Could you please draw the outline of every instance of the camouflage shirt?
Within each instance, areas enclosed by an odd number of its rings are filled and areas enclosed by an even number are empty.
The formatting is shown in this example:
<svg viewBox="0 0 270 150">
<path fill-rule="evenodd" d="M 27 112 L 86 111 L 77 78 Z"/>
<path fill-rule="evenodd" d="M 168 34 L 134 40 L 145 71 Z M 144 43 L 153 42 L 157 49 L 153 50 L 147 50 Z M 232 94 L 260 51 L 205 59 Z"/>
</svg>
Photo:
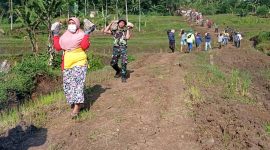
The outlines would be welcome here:
<svg viewBox="0 0 270 150">
<path fill-rule="evenodd" d="M 114 38 L 114 40 L 113 45 L 116 46 L 127 46 L 127 41 L 126 37 L 127 31 L 126 29 L 119 29 L 119 28 L 115 30 L 112 30 L 112 34 Z"/>
</svg>

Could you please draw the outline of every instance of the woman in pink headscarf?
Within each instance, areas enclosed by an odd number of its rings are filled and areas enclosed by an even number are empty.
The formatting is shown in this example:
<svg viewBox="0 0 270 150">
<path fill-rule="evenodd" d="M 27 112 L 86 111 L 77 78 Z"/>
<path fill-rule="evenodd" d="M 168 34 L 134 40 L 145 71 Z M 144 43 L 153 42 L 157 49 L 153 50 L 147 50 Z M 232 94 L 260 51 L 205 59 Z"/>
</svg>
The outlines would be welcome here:
<svg viewBox="0 0 270 150">
<path fill-rule="evenodd" d="M 61 66 L 63 74 L 63 85 L 64 91 L 67 101 L 71 106 L 72 110 L 73 109 L 71 114 L 73 118 L 77 117 L 84 102 L 84 94 L 83 92 L 88 63 L 87 62 L 87 56 L 85 52 L 90 46 L 89 38 L 89 34 L 95 30 L 92 27 L 84 31 L 80 28 L 80 22 L 78 18 L 73 17 L 68 20 L 68 28 L 61 37 L 59 36 L 60 26 L 59 22 L 54 23 L 52 26 L 52 31 L 54 36 L 53 41 L 54 39 L 54 48 L 58 51 L 63 50 L 62 62 Z"/>
</svg>

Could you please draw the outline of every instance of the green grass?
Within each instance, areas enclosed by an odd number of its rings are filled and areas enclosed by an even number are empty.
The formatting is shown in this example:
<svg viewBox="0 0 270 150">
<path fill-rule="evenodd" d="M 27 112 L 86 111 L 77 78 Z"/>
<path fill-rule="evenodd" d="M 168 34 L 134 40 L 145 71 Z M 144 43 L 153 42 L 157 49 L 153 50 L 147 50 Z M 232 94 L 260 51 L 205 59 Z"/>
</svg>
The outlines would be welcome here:
<svg viewBox="0 0 270 150">
<path fill-rule="evenodd" d="M 18 111 L 14 110 L 11 110 L 11 111 L 7 113 L 3 113 L 0 117 L 1 118 L 0 127 L 0 133 L 4 132 L 8 127 L 12 127 L 16 125 L 19 121 L 19 115 Z"/>
<path fill-rule="evenodd" d="M 269 35 L 270 31 L 269 26 L 270 22 L 270 18 L 262 18 L 254 16 L 252 16 L 240 17 L 235 15 L 229 14 L 220 14 L 222 15 L 217 15 L 207 16 L 219 25 L 220 31 L 223 31 L 225 27 L 229 26 L 230 27 L 235 29 L 243 34 L 244 41 L 243 44 L 246 44 L 251 45 L 249 41 L 248 41 L 250 38 L 258 35 L 260 38 L 265 35 Z M 260 42 L 256 47 L 256 49 L 261 51 L 267 55 L 270 55 L 270 43 L 268 38 L 267 40 L 263 39 L 265 40 L 260 40 Z"/>
<path fill-rule="evenodd" d="M 77 121 L 83 121 L 95 118 L 96 115 L 93 111 L 89 110 L 83 110 L 82 112 L 81 110 L 79 117 L 78 116 Z"/>
<path fill-rule="evenodd" d="M 270 135 L 270 124 L 267 124 L 265 127 L 267 133 Z"/>
<path fill-rule="evenodd" d="M 225 92 L 223 94 L 223 98 L 236 101 L 247 104 L 252 104 L 256 102 L 251 98 L 249 96 L 249 90 L 252 83 L 252 80 L 250 74 L 247 72 L 245 72 L 233 69 L 231 73 L 231 75 L 226 78 Z"/>
<path fill-rule="evenodd" d="M 208 17 L 218 24 L 219 24 L 220 28 L 223 29 L 227 26 L 235 28 L 241 32 L 243 32 L 245 37 L 244 38 L 248 39 L 253 36 L 257 35 L 259 32 L 264 31 L 269 31 L 269 26 L 270 22 L 269 18 L 260 18 L 255 16 L 251 16 L 241 17 L 235 15 L 229 14 L 220 14 L 222 15 L 218 15 L 206 16 Z"/>
<path fill-rule="evenodd" d="M 190 98 L 196 103 L 201 101 L 202 99 L 202 95 L 199 88 L 195 86 L 191 86 L 189 89 Z"/>
<path fill-rule="evenodd" d="M 225 83 L 225 75 L 217 66 L 213 65 L 210 64 L 210 54 L 208 53 L 197 53 L 196 56 L 196 60 L 192 66 L 194 66 L 190 69 L 192 70 L 185 78 L 189 86 L 195 86 L 197 85 L 208 88 L 210 87 L 217 86 L 217 85 Z"/>
<path fill-rule="evenodd" d="M 175 35 L 178 39 L 178 33 L 182 27 L 184 29 L 189 29 L 188 25 L 183 19 L 178 16 L 143 16 L 141 24 L 141 32 L 138 31 L 138 16 L 134 15 L 129 15 L 129 21 L 133 23 L 135 26 L 132 33 L 132 38 L 128 42 L 128 53 L 131 54 L 143 52 L 147 51 L 150 52 L 160 52 L 160 49 L 166 50 L 168 46 L 168 40 L 166 32 L 169 29 L 176 29 L 176 33 Z M 29 41 L 27 38 L 23 38 L 28 35 L 24 35 L 16 36 L 2 36 L 0 42 L 0 50 L 1 54 L 10 54 L 27 53 L 31 52 L 31 49 Z M 91 43 L 90 50 L 100 53 L 111 53 L 111 49 L 113 41 L 111 36 L 100 33 L 100 31 L 95 31 L 91 37 Z M 47 44 L 47 34 L 38 34 L 38 42 L 40 51 L 46 50 Z M 6 27 L 5 30 L 9 30 Z"/>
<path fill-rule="evenodd" d="M 23 120 L 27 122 L 35 124 L 35 126 L 40 127 L 44 125 L 47 119 L 47 114 L 49 110 L 48 108 L 52 106 L 53 105 L 59 109 L 63 106 L 61 104 L 64 100 L 64 96 L 62 92 L 57 92 L 44 96 L 43 96 L 37 100 L 33 101 L 26 102 L 25 104 L 19 107 L 19 110 L 15 109 L 13 109 L 7 112 L 4 112 L 0 117 L 1 122 L 0 123 L 0 133 L 1 133 L 5 130 L 18 124 L 19 121 Z"/>
<path fill-rule="evenodd" d="M 251 76 L 246 72 L 241 72 L 238 70 L 232 70 L 231 76 L 230 77 L 227 82 L 227 88 L 230 94 L 230 95 L 234 95 L 239 94 L 243 96 L 247 96 L 249 88 L 250 88 L 251 82 Z"/>
<path fill-rule="evenodd" d="M 246 104 L 252 104 L 255 102 L 250 96 L 249 90 L 252 83 L 252 79 L 251 75 L 247 72 L 242 71 L 238 70 L 232 70 L 230 74 L 226 74 L 220 70 L 218 66 L 210 64 L 210 54 L 214 57 L 215 53 L 194 53 L 196 60 L 189 68 L 188 74 L 185 75 L 185 81 L 188 86 L 188 93 L 192 101 L 194 99 L 198 101 L 202 99 L 206 100 L 208 95 L 208 94 L 201 92 L 202 89 L 209 89 L 206 91 L 210 92 L 210 91 L 218 95 L 227 100 L 240 102 Z"/>
<path fill-rule="evenodd" d="M 68 106 L 66 103 L 65 97 L 62 91 L 63 90 L 46 95 L 44 95 L 33 101 L 28 101 L 24 104 L 20 106 L 19 105 L 19 109 L 12 109 L 9 111 L 3 112 L 0 116 L 0 133 L 4 132 L 6 130 L 15 126 L 22 120 L 27 121 L 25 122 L 31 123 L 38 127 L 41 127 L 45 125 L 49 118 L 47 117 L 51 117 L 57 115 L 57 116 L 66 111 Z M 86 86 L 87 87 L 85 92 L 86 94 L 90 92 L 97 92 L 92 88 L 93 84 L 95 84 L 106 81 L 112 79 L 113 75 L 110 71 L 111 71 L 111 67 L 109 70 L 109 67 L 104 67 L 106 68 L 92 72 L 87 73 Z M 83 110 L 78 119 L 78 121 L 83 121 L 89 119 L 91 119 L 95 117 L 95 113 L 91 111 Z"/>
</svg>

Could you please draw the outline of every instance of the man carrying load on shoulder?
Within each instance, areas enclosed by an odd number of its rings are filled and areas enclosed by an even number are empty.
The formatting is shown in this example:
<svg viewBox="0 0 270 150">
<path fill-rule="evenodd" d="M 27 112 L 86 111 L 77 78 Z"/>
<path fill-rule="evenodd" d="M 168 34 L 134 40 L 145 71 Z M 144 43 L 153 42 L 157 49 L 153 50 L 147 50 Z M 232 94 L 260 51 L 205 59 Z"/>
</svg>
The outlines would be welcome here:
<svg viewBox="0 0 270 150">
<path fill-rule="evenodd" d="M 122 82 L 126 82 L 127 76 L 127 65 L 128 61 L 127 52 L 127 40 L 129 40 L 131 36 L 131 31 L 130 31 L 133 27 L 134 26 L 130 23 L 126 23 L 128 22 L 124 19 L 121 19 L 117 21 L 118 22 L 113 21 L 105 28 L 104 33 L 112 35 L 114 39 L 113 48 L 113 52 L 112 56 L 111 65 L 116 72 L 115 76 L 113 77 L 117 78 L 121 77 L 122 81 Z M 121 57 L 121 68 L 119 68 L 118 63 L 119 57 Z"/>
</svg>

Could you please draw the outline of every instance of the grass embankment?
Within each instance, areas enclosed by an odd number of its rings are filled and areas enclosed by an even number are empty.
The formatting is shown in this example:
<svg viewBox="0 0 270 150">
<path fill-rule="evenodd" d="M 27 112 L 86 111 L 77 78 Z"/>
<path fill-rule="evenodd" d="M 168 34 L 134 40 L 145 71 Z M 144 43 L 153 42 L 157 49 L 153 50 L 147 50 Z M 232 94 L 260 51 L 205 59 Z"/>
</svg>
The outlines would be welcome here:
<svg viewBox="0 0 270 150">
<path fill-rule="evenodd" d="M 7 129 L 11 128 L 18 124 L 20 121 L 24 121 L 28 123 L 34 124 L 37 127 L 41 127 L 45 125 L 47 121 L 49 121 L 50 117 L 56 117 L 62 113 L 70 110 L 68 105 L 66 105 L 65 98 L 65 97 L 62 90 L 60 91 L 56 91 L 50 94 L 46 95 L 44 95 L 33 101 L 28 101 L 16 109 L 13 109 L 9 111 L 3 113 L 0 117 L 1 122 L 0 123 L 0 133 L 1 133 Z M 103 68 L 103 69 L 88 73 L 87 75 L 86 86 L 86 95 L 92 92 L 94 92 L 93 84 L 97 84 L 104 81 L 112 79 L 113 75 L 114 74 L 110 71 L 112 70 L 107 67 Z M 82 112 L 78 121 L 80 121 L 94 116 L 94 114 L 90 111 L 86 110 Z"/>
<path fill-rule="evenodd" d="M 260 18 L 255 16 L 251 16 L 241 17 L 234 15 L 222 14 L 224 15 L 218 15 L 206 16 L 208 17 L 218 24 L 221 31 L 228 26 L 233 28 L 242 33 L 243 33 L 243 38 L 245 39 L 244 44 L 248 44 L 250 45 L 248 41 L 249 39 L 255 36 L 258 36 L 258 40 L 259 44 L 256 46 L 256 50 L 257 49 L 269 55 L 270 55 L 270 28 L 269 30 L 270 19 L 268 18 Z"/>
<path fill-rule="evenodd" d="M 37 91 L 39 77 L 46 77 L 47 80 L 45 82 L 55 81 L 61 74 L 60 68 L 61 56 L 57 56 L 54 60 L 52 66 L 48 66 L 48 58 L 49 58 L 47 54 L 42 53 L 35 56 L 31 55 L 25 54 L 19 59 L 19 57 L 17 61 L 8 73 L 0 73 L 0 109 L 2 114 L 0 116 L 1 121 L 0 124 L 0 132 L 10 126 L 11 127 L 16 123 L 17 123 L 21 120 L 27 120 L 27 122 L 33 122 L 39 126 L 44 121 L 44 116 L 46 119 L 46 114 L 50 106 L 55 104 L 62 96 L 62 92 L 57 92 L 62 85 L 53 85 L 49 83 L 47 86 L 51 86 L 53 87 L 48 87 L 50 92 L 54 91 L 54 93 L 48 96 L 45 95 L 39 99 L 33 101 L 29 100 L 33 93 L 42 93 L 41 91 Z M 95 71 L 100 69 L 104 67 L 104 65 L 101 61 L 101 58 L 93 55 L 93 53 L 88 53 L 89 63 L 90 68 L 89 71 Z M 10 110 L 10 103 L 15 103 L 19 106 Z M 103 80 L 102 74 L 100 77 L 96 75 L 97 82 Z M 36 112 L 37 109 L 40 112 Z M 57 84 L 58 82 L 53 83 Z M 40 79 L 43 80 L 43 78 Z M 47 93 L 47 91 L 44 92 Z"/>
<path fill-rule="evenodd" d="M 210 62 L 214 54 L 215 53 L 196 53 L 195 57 L 196 60 L 189 69 L 190 73 L 185 76 L 185 80 L 189 88 L 188 90 L 190 96 L 193 101 L 192 104 L 196 104 L 197 102 L 201 102 L 205 100 L 206 93 L 204 92 L 209 91 L 213 92 L 217 95 L 219 95 L 226 100 L 234 100 L 238 101 L 242 103 L 253 104 L 254 100 L 248 96 L 250 86 L 252 85 L 251 77 L 248 72 L 244 72 L 236 69 L 230 70 L 232 71 L 228 74 L 221 71 L 218 66 L 210 64 Z M 203 92 L 202 90 L 209 89 Z"/>
</svg>

